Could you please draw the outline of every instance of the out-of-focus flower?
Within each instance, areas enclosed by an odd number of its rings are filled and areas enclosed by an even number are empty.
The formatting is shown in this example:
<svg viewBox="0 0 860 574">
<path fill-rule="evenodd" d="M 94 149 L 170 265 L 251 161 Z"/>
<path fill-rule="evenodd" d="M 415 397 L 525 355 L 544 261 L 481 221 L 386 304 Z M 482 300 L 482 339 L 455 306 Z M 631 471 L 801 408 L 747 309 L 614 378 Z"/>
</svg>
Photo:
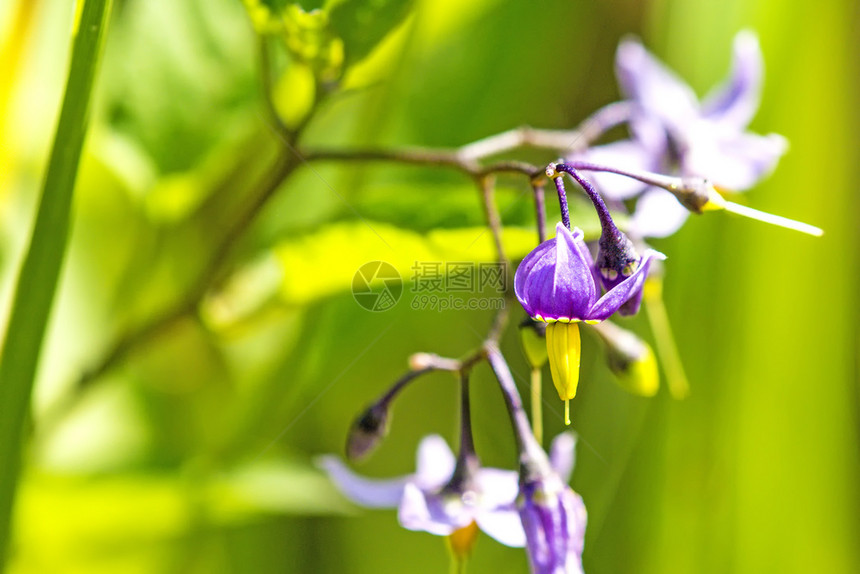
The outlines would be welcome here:
<svg viewBox="0 0 860 574">
<path fill-rule="evenodd" d="M 516 271 L 514 284 L 515 294 L 526 311 L 532 318 L 549 323 L 546 333 L 549 358 L 554 383 L 561 399 L 567 402 L 575 396 L 578 380 L 580 343 L 577 323 L 583 321 L 590 323 L 600 322 L 613 314 L 635 294 L 641 291 L 650 266 L 654 259 L 665 259 L 665 255 L 650 249 L 645 251 L 637 268 L 631 268 L 623 279 L 601 296 L 601 280 L 584 240 L 582 231 L 575 227 L 572 233 L 559 222 L 556 237 L 541 244 L 524 259 Z"/>
<path fill-rule="evenodd" d="M 539 574 L 569 574 L 582 573 L 582 556 L 587 518 L 587 514 L 582 498 L 567 485 L 573 467 L 575 440 L 571 433 L 563 433 L 554 439 L 550 457 L 550 465 L 540 464 L 526 465 L 521 473 L 519 498 L 517 502 L 526 537 L 526 545 L 532 572 Z"/>
<path fill-rule="evenodd" d="M 659 378 L 657 364 L 653 351 L 649 345 L 635 334 L 616 325 L 609 321 L 606 321 L 594 326 L 594 330 L 606 344 L 608 364 L 610 368 L 617 377 L 618 383 L 627 391 L 644 396 L 654 396 L 659 388 Z"/>
<path fill-rule="evenodd" d="M 518 477 L 515 471 L 479 467 L 476 459 L 466 476 L 455 477 L 456 459 L 442 437 L 431 435 L 423 439 L 418 448 L 416 473 L 391 480 L 369 479 L 356 475 L 336 456 L 322 456 L 317 461 L 345 496 L 361 506 L 376 508 L 398 508 L 399 521 L 406 529 L 424 531 L 435 535 L 448 536 L 475 523 L 488 535 L 507 546 L 520 547 L 525 546 L 525 534 L 515 506 L 518 489 Z"/>
<path fill-rule="evenodd" d="M 772 134 L 764 136 L 748 132 L 747 128 L 759 105 L 763 72 L 763 59 L 757 38 L 751 31 L 741 31 L 734 40 L 732 69 L 728 78 L 700 102 L 691 88 L 635 40 L 625 40 L 619 46 L 616 57 L 616 71 L 622 94 L 635 105 L 630 120 L 631 139 L 596 147 L 575 158 L 626 169 L 664 172 L 675 171 L 684 177 L 708 178 L 719 190 L 744 191 L 770 173 L 788 146 L 783 136 Z M 614 174 L 600 174 L 595 178 L 602 192 L 610 199 L 625 199 L 640 195 L 629 228 L 637 237 L 661 237 L 675 232 L 686 219 L 688 212 L 672 195 L 662 189 L 637 184 L 629 179 Z"/>
</svg>

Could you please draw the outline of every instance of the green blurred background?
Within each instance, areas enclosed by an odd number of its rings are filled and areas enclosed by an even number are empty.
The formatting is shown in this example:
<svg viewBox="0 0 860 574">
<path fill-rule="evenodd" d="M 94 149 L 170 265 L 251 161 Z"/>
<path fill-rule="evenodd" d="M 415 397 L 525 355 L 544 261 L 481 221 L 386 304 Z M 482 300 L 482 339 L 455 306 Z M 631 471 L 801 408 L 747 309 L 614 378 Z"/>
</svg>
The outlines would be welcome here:
<svg viewBox="0 0 860 574">
<path fill-rule="evenodd" d="M 70 390 L 121 336 L 157 315 L 189 289 L 225 225 L 274 156 L 278 143 L 262 115 L 253 27 L 239 0 L 127 0 L 116 2 L 96 94 L 95 111 L 76 191 L 74 229 L 34 395 L 34 425 L 18 502 L 12 572 L 442 572 L 449 566 L 442 539 L 401 529 L 393 512 L 359 510 L 342 499 L 311 464 L 315 454 L 340 451 L 355 413 L 405 371 L 407 356 L 420 350 L 458 357 L 479 344 L 492 313 L 413 311 L 406 305 L 375 314 L 357 306 L 349 291 L 352 274 L 364 261 L 387 260 L 407 275 L 413 260 L 491 260 L 490 234 L 464 249 L 484 223 L 475 186 L 456 173 L 417 167 L 321 164 L 298 168 L 231 252 L 230 260 L 201 304 L 175 320 L 76 395 Z M 573 406 L 574 429 L 581 435 L 573 484 L 590 510 L 584 562 L 587 573 L 860 572 L 860 523 L 857 377 L 858 207 L 858 89 L 860 8 L 856 2 L 698 1 L 453 2 L 424 0 L 344 81 L 345 90 L 322 104 L 302 138 L 303 144 L 454 147 L 522 124 L 567 129 L 617 96 L 612 65 L 616 43 L 626 34 L 638 35 L 702 94 L 726 75 L 734 32 L 747 27 L 758 31 L 766 61 L 765 91 L 753 130 L 785 134 L 792 146 L 773 176 L 741 199 L 755 207 L 822 226 L 827 234 L 815 239 L 720 213 L 694 218 L 673 238 L 653 242 L 668 255 L 665 300 L 693 390 L 688 400 L 674 401 L 664 389 L 653 400 L 628 395 L 613 383 L 596 339 L 584 337 L 581 391 Z M 3 81 L 0 92 L 0 261 L 4 318 L 27 237 L 63 88 L 73 12 L 66 1 L 8 0 L 1 5 Z M 359 471 L 379 478 L 413 471 L 415 444 L 429 432 L 456 441 L 456 381 L 436 374 L 410 388 L 397 404 L 390 438 Z M 485 367 L 480 367 L 472 388 L 477 449 L 486 465 L 513 467 L 514 447 L 503 403 Z M 501 178 L 498 192 L 509 252 L 521 258 L 534 242 L 530 195 L 523 179 Z M 470 571 L 524 572 L 525 554 L 481 537 Z M 297 122 L 310 101 L 308 82 L 295 70 L 281 81 L 278 102 Z M 512 327 L 502 345 L 520 384 L 527 381 L 528 369 Z M 547 436 L 561 432 L 560 402 L 546 414 Z M 623 324 L 650 338 L 647 322 L 640 316 Z M 555 159 L 534 151 L 513 155 L 540 163 Z"/>
</svg>

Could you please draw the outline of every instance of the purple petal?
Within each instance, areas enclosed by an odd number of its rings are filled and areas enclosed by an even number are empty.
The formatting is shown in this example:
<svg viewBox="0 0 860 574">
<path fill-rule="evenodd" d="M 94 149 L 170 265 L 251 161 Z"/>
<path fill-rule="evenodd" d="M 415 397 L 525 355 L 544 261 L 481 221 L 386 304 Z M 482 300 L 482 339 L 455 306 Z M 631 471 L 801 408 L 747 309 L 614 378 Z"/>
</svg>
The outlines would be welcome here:
<svg viewBox="0 0 860 574">
<path fill-rule="evenodd" d="M 583 319 L 586 312 L 597 298 L 597 289 L 592 272 L 593 263 L 581 230 L 575 229 L 573 235 L 560 223 L 556 227 L 557 234 L 555 238 L 544 243 L 527 256 L 517 270 L 515 276 L 515 293 L 525 309 L 532 316 L 540 316 L 545 319 L 555 319 L 562 318 Z"/>
<path fill-rule="evenodd" d="M 787 149 L 787 142 L 783 137 L 775 134 L 764 136 L 748 133 L 738 133 L 732 134 L 720 133 L 717 128 L 700 127 L 691 134 L 690 152 L 684 158 L 682 167 L 684 174 L 708 178 L 716 186 L 723 189 L 739 191 L 748 189 L 771 172 Z"/>
<path fill-rule="evenodd" d="M 576 440 L 575 435 L 571 432 L 565 432 L 556 436 L 551 445 L 550 456 L 550 461 L 553 468 L 558 474 L 564 483 L 568 483 L 570 479 L 575 463 L 575 450 Z"/>
<path fill-rule="evenodd" d="M 604 320 L 614 313 L 636 292 L 642 289 L 650 266 L 653 259 L 666 259 L 665 255 L 656 251 L 649 249 L 645 252 L 638 268 L 632 275 L 603 295 L 589 312 L 588 318 L 592 320 Z"/>
<path fill-rule="evenodd" d="M 523 493 L 524 503 L 519 511 L 526 535 L 529 559 L 533 573 L 559 574 L 582 573 L 581 556 L 583 550 L 586 521 L 586 513 L 581 497 L 560 482 L 559 477 L 552 475 L 537 482 L 523 485 Z"/>
<path fill-rule="evenodd" d="M 523 260 L 518 267 L 515 273 L 514 284 L 515 295 L 529 315 L 533 316 L 537 314 L 534 309 L 532 297 L 530 297 L 526 290 L 527 281 L 533 274 L 536 268 L 542 268 L 547 264 L 548 258 L 555 258 L 551 254 L 555 248 L 555 239 L 550 239 L 541 244 L 529 253 Z"/>
<path fill-rule="evenodd" d="M 616 55 L 616 73 L 622 92 L 640 106 L 646 114 L 658 116 L 666 125 L 673 126 L 681 125 L 698 116 L 698 102 L 695 94 L 689 86 L 645 49 L 637 40 L 625 40 L 619 45 Z"/>
<path fill-rule="evenodd" d="M 526 545 L 526 537 L 520 516 L 513 503 L 509 508 L 490 511 L 480 512 L 475 518 L 476 522 L 481 530 L 491 537 L 503 544 L 510 547 L 520 548 Z"/>
<path fill-rule="evenodd" d="M 555 317 L 565 317 L 575 319 L 583 319 L 587 311 L 597 298 L 599 294 L 599 285 L 595 282 L 593 273 L 594 263 L 590 252 L 584 240 L 584 233 L 578 228 L 574 228 L 572 233 L 560 223 L 557 226 L 557 241 L 554 290 L 553 299 L 555 309 L 560 309 L 560 313 Z"/>
<path fill-rule="evenodd" d="M 337 488 L 348 498 L 359 505 L 372 508 L 394 508 L 400 503 L 408 477 L 386 480 L 377 480 L 367 479 L 355 474 L 335 456 L 322 456 L 317 458 L 316 463 L 319 468 L 325 470 Z"/>
<path fill-rule="evenodd" d="M 729 78 L 706 97 L 702 103 L 703 116 L 710 120 L 732 126 L 739 131 L 745 128 L 749 124 L 759 107 L 763 73 L 763 58 L 757 38 L 753 32 L 747 30 L 737 34 L 734 41 L 732 68 Z"/>
<path fill-rule="evenodd" d="M 644 288 L 637 291 L 619 308 L 618 313 L 623 316 L 631 316 L 637 314 L 641 306 Z"/>
<path fill-rule="evenodd" d="M 421 440 L 418 448 L 416 470 L 414 481 L 419 488 L 426 491 L 438 490 L 447 483 L 453 474 L 456 462 L 452 452 L 443 438 L 437 435 L 430 435 Z"/>
<path fill-rule="evenodd" d="M 462 505 L 453 504 L 446 507 L 441 499 L 435 495 L 428 495 L 420 490 L 416 485 L 409 483 L 404 489 L 402 500 L 398 514 L 398 518 L 401 525 L 409 530 L 424 531 L 436 535 L 445 536 L 466 525 L 472 521 L 472 514 Z M 449 512 L 450 509 L 461 509 L 465 512 Z"/>
<path fill-rule="evenodd" d="M 659 188 L 651 188 L 638 199 L 634 213 L 629 224 L 630 234 L 639 238 L 654 237 L 665 237 L 677 231 L 687 219 L 689 212 L 670 192 Z"/>
<path fill-rule="evenodd" d="M 480 511 L 476 514 L 475 519 L 479 527 L 487 534 L 503 544 L 513 547 L 521 547 L 525 545 L 525 534 L 515 504 L 519 492 L 518 473 L 514 471 L 491 468 L 480 468 L 475 476 L 476 486 L 479 493 L 479 499 Z"/>
</svg>

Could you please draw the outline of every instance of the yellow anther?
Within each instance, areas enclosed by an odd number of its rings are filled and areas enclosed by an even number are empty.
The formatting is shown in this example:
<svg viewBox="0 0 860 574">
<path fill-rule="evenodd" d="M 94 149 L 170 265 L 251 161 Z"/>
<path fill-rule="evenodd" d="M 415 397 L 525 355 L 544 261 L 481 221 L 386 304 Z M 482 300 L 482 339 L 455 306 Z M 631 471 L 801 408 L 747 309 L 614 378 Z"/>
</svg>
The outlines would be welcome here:
<svg viewBox="0 0 860 574">
<path fill-rule="evenodd" d="M 561 400 L 569 400 L 575 396 L 579 378 L 579 373 L 581 349 L 579 327 L 577 322 L 567 323 L 556 322 L 548 325 L 546 335 L 548 356 L 554 385 Z"/>
</svg>

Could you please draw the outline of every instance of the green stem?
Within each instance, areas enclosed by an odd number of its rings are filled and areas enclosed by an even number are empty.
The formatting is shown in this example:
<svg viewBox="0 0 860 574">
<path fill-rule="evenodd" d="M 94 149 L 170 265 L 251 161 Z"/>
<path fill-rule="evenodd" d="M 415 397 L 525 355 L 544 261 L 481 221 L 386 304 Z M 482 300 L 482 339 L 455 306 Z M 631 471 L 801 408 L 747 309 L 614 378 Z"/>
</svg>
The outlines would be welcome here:
<svg viewBox="0 0 860 574">
<path fill-rule="evenodd" d="M 76 13 L 69 72 L 60 115 L 30 242 L 18 278 L 0 363 L 0 485 L 0 572 L 4 569 L 10 544 L 13 503 L 20 473 L 24 430 L 29 413 L 30 400 L 43 339 L 57 285 L 69 232 L 72 196 L 88 122 L 91 95 L 105 36 L 112 0 L 86 0 Z"/>
<path fill-rule="evenodd" d="M 531 372 L 531 402 L 532 424 L 533 433 L 539 444 L 543 444 L 542 400 L 542 373 L 540 368 L 533 368 Z"/>
</svg>

